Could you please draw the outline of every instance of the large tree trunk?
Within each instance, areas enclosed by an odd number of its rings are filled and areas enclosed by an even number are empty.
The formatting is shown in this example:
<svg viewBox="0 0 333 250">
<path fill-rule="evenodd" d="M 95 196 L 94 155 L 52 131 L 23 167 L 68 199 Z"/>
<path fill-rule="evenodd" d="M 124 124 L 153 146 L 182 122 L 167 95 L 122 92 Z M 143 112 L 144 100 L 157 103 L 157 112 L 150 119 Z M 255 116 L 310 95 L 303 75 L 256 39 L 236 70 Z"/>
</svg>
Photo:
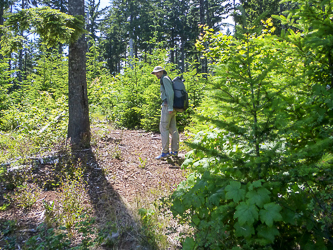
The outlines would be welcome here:
<svg viewBox="0 0 333 250">
<path fill-rule="evenodd" d="M 3 18 L 4 10 L 5 6 L 4 8 L 4 4 L 2 1 L 0 4 L 0 25 L 3 25 Z M 1 40 L 2 35 L 0 32 L 0 42 Z M 0 59 L 2 59 L 2 55 L 0 53 Z M 0 51 L 1 49 L 1 44 L 0 46 Z"/>
<path fill-rule="evenodd" d="M 205 15 L 204 4 L 204 0 L 200 0 L 200 24 L 203 25 L 205 24 Z"/>
<path fill-rule="evenodd" d="M 86 44 L 85 35 L 82 35 L 76 42 L 69 45 L 69 109 L 69 113 L 68 136 L 71 140 L 71 144 L 75 147 L 81 148 L 90 146 L 90 131 L 89 112 L 87 92 L 86 71 Z M 69 0 L 69 14 L 74 16 L 79 15 L 84 16 L 84 0 Z"/>
<path fill-rule="evenodd" d="M 20 49 L 19 51 L 18 66 L 19 70 L 18 71 L 18 77 L 17 77 L 19 85 L 15 86 L 14 87 L 14 88 L 18 88 L 17 89 L 21 87 L 23 79 L 22 77 L 23 71 L 23 49 Z M 25 9 L 26 6 L 26 2 L 23 0 L 22 0 L 21 4 L 21 8 L 22 10 Z M 23 32 L 22 30 L 21 35 L 23 38 Z"/>
<path fill-rule="evenodd" d="M 179 66 L 180 66 L 182 74 L 185 70 L 185 45 L 186 39 L 184 35 L 182 35 L 181 38 L 181 62 Z"/>
<path fill-rule="evenodd" d="M 174 32 L 174 28 L 172 28 L 171 33 L 171 44 L 170 59 L 171 63 L 175 63 L 174 53 L 175 43 Z"/>
<path fill-rule="evenodd" d="M 206 23 L 205 20 L 205 2 L 204 0 L 200 0 L 200 21 L 201 25 L 208 25 L 207 21 Z M 201 73 L 207 73 L 207 60 L 206 58 L 202 58 L 200 61 L 201 65 Z M 203 27 L 201 27 L 201 33 L 203 33 Z M 206 44 L 205 45 L 206 47 Z"/>
<path fill-rule="evenodd" d="M 207 0 L 205 5 L 206 11 L 206 23 L 208 27 L 212 27 L 213 25 L 213 23 L 211 21 L 209 9 L 209 1 Z"/>
</svg>

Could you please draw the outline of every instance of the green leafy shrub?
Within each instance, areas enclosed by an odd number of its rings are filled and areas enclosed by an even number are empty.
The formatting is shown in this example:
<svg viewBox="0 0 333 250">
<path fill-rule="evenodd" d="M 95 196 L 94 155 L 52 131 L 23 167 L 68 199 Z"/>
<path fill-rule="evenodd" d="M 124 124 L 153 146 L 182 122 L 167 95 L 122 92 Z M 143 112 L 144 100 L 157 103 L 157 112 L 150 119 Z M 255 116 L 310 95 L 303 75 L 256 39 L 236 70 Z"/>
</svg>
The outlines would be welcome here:
<svg viewBox="0 0 333 250">
<path fill-rule="evenodd" d="M 14 249 L 16 245 L 17 239 L 18 238 L 14 235 L 13 234 L 18 227 L 18 225 L 17 221 L 11 220 L 3 220 L 2 218 L 0 225 L 0 236 L 2 240 L 6 244 L 3 249 Z"/>
<path fill-rule="evenodd" d="M 93 82 L 92 93 L 91 95 L 94 101 L 91 102 L 93 107 L 97 103 L 103 103 L 103 111 L 107 116 L 116 126 L 121 128 L 136 129 L 142 128 L 148 131 L 159 131 L 159 124 L 161 108 L 160 89 L 160 82 L 151 72 L 154 66 L 159 65 L 163 66 L 166 70 L 171 79 L 181 74 L 176 70 L 176 66 L 167 62 L 167 51 L 160 49 L 155 49 L 152 54 L 145 54 L 145 61 L 137 59 L 132 59 L 128 61 L 123 74 L 118 75 L 109 83 L 98 80 Z M 178 127 L 182 130 L 190 123 L 194 108 L 200 104 L 203 94 L 204 82 L 206 81 L 197 73 L 195 65 L 190 65 L 190 70 L 182 75 L 186 79 L 185 84 L 188 91 L 191 106 L 186 112 L 177 114 Z"/>
<path fill-rule="evenodd" d="M 56 207 L 56 214 L 55 219 L 58 225 L 64 225 L 71 235 L 74 228 L 75 224 L 81 220 L 81 215 L 88 210 L 83 204 L 85 199 L 87 198 L 85 188 L 83 181 L 83 174 L 82 169 L 78 166 L 71 175 L 65 173 L 64 179 L 61 184 L 61 197 L 59 201 L 61 205 Z"/>
<path fill-rule="evenodd" d="M 50 97 L 56 100 L 63 97 L 68 95 L 68 61 L 67 57 L 63 56 L 57 49 L 48 50 L 45 44 L 41 44 L 40 52 L 37 56 L 37 60 L 34 69 L 31 73 L 27 75 L 26 79 L 20 87 L 20 88 L 17 92 L 19 93 L 24 92 L 24 97 L 21 103 L 27 102 L 28 103 L 35 103 L 39 98 L 41 93 L 48 93 Z"/>
<path fill-rule="evenodd" d="M 88 84 L 92 83 L 96 79 L 109 80 L 110 80 L 110 73 L 107 71 L 106 66 L 106 62 L 101 59 L 99 48 L 91 39 L 91 41 L 93 44 L 89 47 L 89 51 L 87 53 L 87 82 Z"/>
<path fill-rule="evenodd" d="M 11 204 L 21 207 L 25 209 L 29 209 L 30 208 L 35 204 L 41 193 L 41 190 L 36 184 L 24 183 L 23 184 L 17 187 L 12 194 L 8 194 L 7 197 L 10 200 Z"/>
<path fill-rule="evenodd" d="M 0 71 L 2 72 L 0 75 L 0 128 L 1 126 L 1 121 L 2 111 L 7 109 L 10 105 L 11 104 L 10 99 L 10 95 L 7 91 L 12 87 L 14 79 L 11 76 L 13 72 L 14 71 L 8 70 L 8 64 L 7 59 L 3 57 L 0 61 Z"/>
<path fill-rule="evenodd" d="M 89 217 L 84 213 L 81 217 L 82 221 L 75 223 L 75 228 L 76 232 L 81 239 L 80 243 L 72 242 L 71 237 L 65 227 L 60 227 L 56 229 L 52 228 L 47 229 L 47 228 L 44 224 L 38 225 L 38 234 L 28 239 L 25 244 L 25 249 L 31 250 L 35 249 L 42 250 L 73 249 L 72 250 L 76 249 L 87 250 L 96 243 L 91 237 L 96 233 L 92 227 L 93 222 L 94 224 L 94 219 Z"/>
<path fill-rule="evenodd" d="M 101 115 L 107 119 L 111 120 L 112 111 L 115 104 L 117 100 L 116 96 L 115 83 L 115 79 L 111 79 L 107 78 L 95 78 L 88 86 L 88 93 L 89 107 L 90 117 Z"/>
<path fill-rule="evenodd" d="M 51 228 L 45 231 L 44 229 L 40 234 L 39 234 L 28 239 L 25 245 L 27 250 L 28 249 L 37 249 L 44 250 L 48 249 L 52 250 L 61 249 L 69 249 L 71 244 L 70 240 L 68 238 L 66 233 L 64 232 L 56 233 L 54 229 L 52 228 Z M 63 230 L 66 228 L 61 228 L 59 229 Z M 41 229 L 41 227 L 38 228 Z"/>
<path fill-rule="evenodd" d="M 296 26 L 304 30 L 295 34 L 292 30 L 282 38 L 269 35 L 274 31 L 271 20 L 262 23 L 265 28 L 238 29 L 235 37 L 216 34 L 207 29 L 202 41 L 198 41 L 198 48 L 205 51 L 204 43 L 209 42 L 210 46 L 206 52 L 207 57 L 215 59 L 212 68 L 214 75 L 209 86 L 212 110 L 204 108 L 199 121 L 205 121 L 204 131 L 198 133 L 191 143 L 193 150 L 187 154 L 183 167 L 191 169 L 192 173 L 185 181 L 181 183 L 171 197 L 173 215 L 189 223 L 194 229 L 194 233 L 183 242 L 184 249 L 294 249 L 298 247 L 306 249 L 328 249 L 332 247 L 332 212 L 331 199 L 333 195 L 331 181 L 333 174 L 330 166 L 332 151 L 331 101 L 332 95 L 330 68 L 330 54 L 318 48 L 309 22 L 314 22 L 319 31 L 323 26 L 327 17 L 322 10 L 331 11 L 326 3 L 309 5 L 305 3 L 295 12 Z M 291 14 L 285 21 L 292 25 L 294 20 Z M 331 47 L 321 40 L 321 48 L 327 47 L 331 52 Z M 317 18 L 309 15 L 311 7 L 311 14 L 316 13 Z M 318 19 L 325 20 L 319 25 Z M 318 67 L 322 75 L 318 75 Z"/>
<path fill-rule="evenodd" d="M 172 215 L 169 209 L 169 204 L 166 205 L 162 202 L 166 202 L 165 201 L 164 197 L 166 197 L 169 189 L 163 185 L 159 188 L 155 189 L 153 188 L 151 189 L 141 197 L 141 195 L 136 198 L 137 200 L 134 208 L 139 217 L 140 225 L 140 231 L 141 235 L 142 246 L 148 246 L 155 249 L 164 249 L 175 248 L 178 244 L 178 239 L 173 239 L 173 234 L 177 231 L 182 233 L 187 230 L 184 227 L 180 228 L 176 221 L 177 220 L 173 220 Z"/>
<path fill-rule="evenodd" d="M 116 125 L 120 127 L 132 129 L 136 128 L 140 128 L 140 123 L 144 113 L 147 114 L 142 108 L 144 104 L 145 99 L 144 94 L 149 85 L 153 84 L 153 78 L 154 76 L 150 74 L 151 69 L 147 63 L 141 62 L 137 60 L 132 59 L 131 65 L 124 69 L 124 75 L 119 75 L 117 78 L 117 102 L 112 111 L 112 119 Z M 153 109 L 152 112 L 156 112 Z"/>
<path fill-rule="evenodd" d="M 49 145 L 58 140 L 65 138 L 67 131 L 67 122 L 68 118 L 67 103 L 67 98 L 64 96 L 55 100 L 51 96 L 48 92 L 42 92 L 38 98 L 32 101 L 17 105 L 3 112 L 2 123 L 2 130 L 15 130 L 19 133 L 27 135 L 34 141 L 36 145 Z"/>
<path fill-rule="evenodd" d="M 159 130 L 159 126 L 161 111 L 161 107 L 160 88 L 159 84 L 150 84 L 144 92 L 144 103 L 142 106 L 143 114 L 143 118 L 142 118 L 140 123 L 143 129 L 150 131 L 158 132 Z"/>
<path fill-rule="evenodd" d="M 87 54 L 87 74 L 88 96 L 90 116 L 91 118 L 95 115 L 101 115 L 106 116 L 107 119 L 111 120 L 111 112 L 114 106 L 116 101 L 115 90 L 115 80 L 113 76 L 109 73 L 105 67 L 106 63 L 107 62 L 101 61 L 99 49 L 94 43 L 90 48 Z"/>
<path fill-rule="evenodd" d="M 0 178 L 1 182 L 5 184 L 7 189 L 12 190 L 13 190 L 17 187 L 24 185 L 30 178 L 32 174 L 32 170 L 31 167 L 25 165 L 21 165 L 19 166 L 13 166 L 9 168 L 8 166 L 4 166 L 3 169 L 2 173 L 0 174 Z"/>
<path fill-rule="evenodd" d="M 10 101 L 10 105 L 5 105 L 3 109 L 0 109 L 0 130 L 8 132 L 10 131 L 13 137 L 17 140 L 16 144 L 24 143 L 27 146 L 25 151 L 32 151 L 20 157 L 24 157 L 40 151 L 40 149 L 54 144 L 60 140 L 66 138 L 68 117 L 67 106 L 67 75 L 68 69 L 66 59 L 55 50 L 47 50 L 44 44 L 41 48 L 40 54 L 36 55 L 37 59 L 35 70 L 29 73 L 23 82 L 10 90 L 7 94 Z M 18 156 L 16 151 L 21 151 L 20 147 L 10 140 L 8 136 L 1 134 L 0 142 L 6 151 L 6 155 L 13 158 Z M 10 73 L 10 71 L 5 71 L 2 76 Z"/>
</svg>

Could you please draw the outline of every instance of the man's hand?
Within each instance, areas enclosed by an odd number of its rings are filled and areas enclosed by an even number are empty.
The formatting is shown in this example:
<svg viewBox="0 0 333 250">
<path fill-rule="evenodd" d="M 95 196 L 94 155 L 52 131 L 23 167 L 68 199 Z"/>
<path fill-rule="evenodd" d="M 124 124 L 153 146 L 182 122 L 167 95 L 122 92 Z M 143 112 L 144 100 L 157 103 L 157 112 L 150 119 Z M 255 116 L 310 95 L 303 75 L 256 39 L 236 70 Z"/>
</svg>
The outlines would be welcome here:
<svg viewBox="0 0 333 250">
<path fill-rule="evenodd" d="M 170 114 L 174 111 L 169 111 L 169 115 Z"/>
</svg>

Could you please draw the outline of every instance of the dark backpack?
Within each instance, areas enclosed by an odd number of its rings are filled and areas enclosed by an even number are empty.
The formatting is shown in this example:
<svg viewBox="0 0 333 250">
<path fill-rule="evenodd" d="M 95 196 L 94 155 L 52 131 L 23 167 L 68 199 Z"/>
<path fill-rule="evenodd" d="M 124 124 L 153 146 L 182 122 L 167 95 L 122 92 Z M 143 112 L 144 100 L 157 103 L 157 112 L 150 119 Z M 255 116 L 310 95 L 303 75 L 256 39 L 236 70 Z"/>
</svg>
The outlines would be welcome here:
<svg viewBox="0 0 333 250">
<path fill-rule="evenodd" d="M 181 77 L 178 76 L 172 80 L 172 85 L 174 92 L 174 99 L 173 108 L 178 112 L 183 112 L 187 109 L 189 105 L 188 94 L 185 87 L 184 83 L 182 83 L 186 80 L 182 80 Z M 161 79 L 161 83 L 163 84 L 163 79 Z M 167 77 L 171 80 L 168 76 Z"/>
</svg>

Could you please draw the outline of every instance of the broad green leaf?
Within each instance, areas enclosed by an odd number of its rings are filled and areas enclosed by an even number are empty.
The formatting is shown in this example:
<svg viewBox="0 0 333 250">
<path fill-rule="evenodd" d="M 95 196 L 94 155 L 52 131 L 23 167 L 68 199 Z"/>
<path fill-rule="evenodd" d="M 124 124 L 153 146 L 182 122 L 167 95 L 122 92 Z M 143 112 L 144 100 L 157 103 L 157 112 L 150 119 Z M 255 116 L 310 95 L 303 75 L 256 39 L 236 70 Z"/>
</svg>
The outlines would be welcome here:
<svg viewBox="0 0 333 250">
<path fill-rule="evenodd" d="M 193 159 L 192 158 L 188 158 L 183 162 L 182 167 L 186 168 L 187 167 L 191 164 L 193 163 Z"/>
<path fill-rule="evenodd" d="M 302 249 L 307 250 L 311 250 L 316 249 L 315 244 L 315 243 L 311 241 L 312 242 L 308 242 L 305 246 L 302 246 Z M 309 239 L 311 239 L 310 237 Z"/>
<path fill-rule="evenodd" d="M 254 182 L 249 184 L 248 189 L 252 191 L 255 187 L 256 188 L 263 186 L 262 185 L 263 180 L 256 180 L 258 181 L 254 181 Z"/>
<path fill-rule="evenodd" d="M 235 233 L 237 237 L 242 237 L 242 236 L 246 238 L 251 237 L 251 235 L 254 235 L 255 233 L 254 229 L 252 225 L 251 226 L 246 224 L 241 226 L 239 223 L 240 222 L 236 222 L 234 226 L 235 228 Z"/>
<path fill-rule="evenodd" d="M 171 210 L 174 215 L 178 214 L 182 214 L 184 213 L 186 209 L 184 205 L 179 199 L 175 199 L 173 202 L 173 204 L 171 208 Z"/>
<path fill-rule="evenodd" d="M 199 225 L 200 221 L 199 217 L 197 215 L 193 215 L 192 218 L 192 220 L 195 225 Z"/>
<path fill-rule="evenodd" d="M 268 226 L 271 227 L 273 226 L 273 222 L 276 221 L 281 221 L 282 219 L 282 217 L 280 213 L 281 207 L 277 204 L 273 203 L 269 203 L 264 205 L 264 209 L 261 209 L 259 213 L 260 215 L 260 220 Z"/>
<path fill-rule="evenodd" d="M 191 204 L 192 204 L 194 208 L 200 208 L 200 207 L 204 201 L 203 197 L 195 195 L 192 195 L 192 199 Z"/>
<path fill-rule="evenodd" d="M 265 188 L 262 187 L 255 190 L 251 191 L 246 194 L 246 197 L 250 200 L 248 200 L 250 204 L 255 204 L 260 208 L 262 208 L 264 204 L 270 201 L 270 197 L 269 196 L 270 192 Z"/>
<path fill-rule="evenodd" d="M 258 219 L 258 210 L 256 206 L 252 204 L 244 203 L 246 202 L 241 202 L 236 208 L 237 211 L 235 212 L 234 217 L 235 219 L 238 218 L 239 225 L 242 226 L 247 223 L 248 225 L 252 225 L 256 219 L 257 221 Z"/>
<path fill-rule="evenodd" d="M 258 236 L 262 237 L 263 238 L 268 240 L 270 244 L 271 243 L 272 243 L 277 235 L 279 235 L 279 232 L 276 227 L 268 227 L 264 225 L 260 225 L 257 230 L 258 232 Z"/>
<path fill-rule="evenodd" d="M 209 203 L 210 203 L 217 206 L 220 202 L 221 199 L 223 199 L 224 195 L 223 189 L 219 189 L 208 198 Z"/>
<path fill-rule="evenodd" d="M 292 225 L 296 225 L 296 219 L 294 218 L 297 218 L 297 214 L 293 211 L 289 209 L 284 209 L 286 210 L 283 210 L 281 214 L 283 218 L 283 221 L 287 223 Z"/>
<path fill-rule="evenodd" d="M 233 199 L 236 203 L 244 199 L 245 195 L 245 190 L 241 188 L 241 183 L 236 181 L 232 181 L 231 180 L 230 185 L 226 186 L 225 191 L 226 189 L 226 199 Z"/>
<path fill-rule="evenodd" d="M 184 242 L 183 245 L 183 250 L 192 250 L 196 249 L 196 244 L 193 238 L 191 238 L 187 237 Z"/>
</svg>

